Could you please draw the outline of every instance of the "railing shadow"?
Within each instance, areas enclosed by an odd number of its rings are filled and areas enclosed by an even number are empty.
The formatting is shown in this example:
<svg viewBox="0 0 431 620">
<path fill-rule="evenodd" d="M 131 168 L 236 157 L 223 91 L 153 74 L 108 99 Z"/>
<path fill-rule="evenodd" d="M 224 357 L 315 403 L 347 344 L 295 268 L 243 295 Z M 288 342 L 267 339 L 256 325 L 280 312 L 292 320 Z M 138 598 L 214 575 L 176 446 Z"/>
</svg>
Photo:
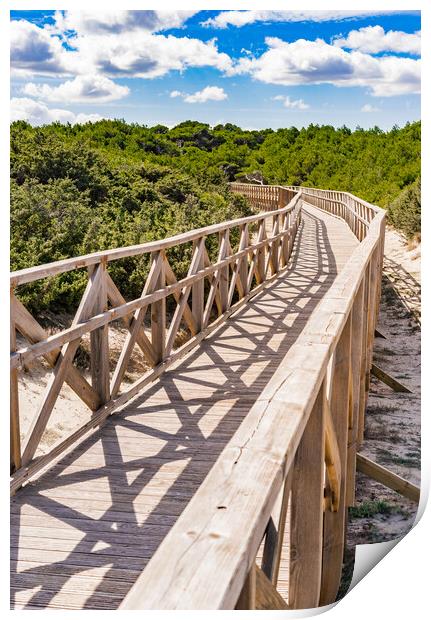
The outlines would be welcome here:
<svg viewBox="0 0 431 620">
<path fill-rule="evenodd" d="M 12 586 L 14 592 L 28 590 L 24 608 L 34 608 L 74 606 L 101 609 L 117 608 L 166 535 L 188 503 L 297 338 L 315 307 L 336 276 L 337 267 L 325 220 L 308 213 L 299 229 L 288 271 L 241 309 L 185 359 L 163 375 L 119 415 L 112 416 L 102 428 L 80 444 L 37 481 L 18 492 L 12 503 Z M 22 513 L 36 515 L 35 540 L 25 531 L 20 533 Z M 26 550 L 16 566 L 21 539 Z M 54 535 L 54 526 L 61 532 Z M 31 517 L 25 516 L 24 526 Z"/>
<path fill-rule="evenodd" d="M 394 292 L 403 306 L 414 318 L 420 325 L 421 321 L 421 284 L 401 265 L 395 261 L 385 256 L 383 264 L 383 276 L 388 278 Z"/>
</svg>

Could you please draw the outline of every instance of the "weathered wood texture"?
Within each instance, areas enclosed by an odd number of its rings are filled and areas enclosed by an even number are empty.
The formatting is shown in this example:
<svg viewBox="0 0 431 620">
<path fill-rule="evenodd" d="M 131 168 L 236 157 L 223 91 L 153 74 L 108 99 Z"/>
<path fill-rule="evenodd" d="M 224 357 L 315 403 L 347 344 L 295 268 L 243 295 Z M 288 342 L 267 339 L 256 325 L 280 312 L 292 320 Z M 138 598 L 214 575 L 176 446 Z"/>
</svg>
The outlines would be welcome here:
<svg viewBox="0 0 431 620">
<path fill-rule="evenodd" d="M 25 350 L 15 353 L 11 337 L 13 373 L 27 359 L 41 355 L 62 372 L 61 378 L 77 385 L 71 359 L 64 356 L 84 333 L 93 332 L 92 348 L 98 362 L 89 391 L 83 383 L 74 390 L 106 402 L 106 340 L 103 331 L 114 318 L 121 318 L 130 332 L 110 383 L 111 399 L 94 413 L 91 421 L 47 455 L 14 473 L 13 491 L 67 448 L 69 453 L 33 482 L 28 483 L 12 498 L 12 603 L 15 608 L 156 609 L 285 608 L 282 597 L 294 608 L 334 599 L 343 544 L 344 512 L 353 473 L 349 447 L 358 445 L 364 411 L 378 298 L 384 216 L 379 210 L 347 194 L 307 188 L 306 203 L 298 193 L 288 208 L 284 206 L 299 188 L 246 189 L 257 207 L 274 211 L 188 233 L 169 240 L 106 252 L 13 274 L 12 285 L 83 266 L 91 267 L 89 286 L 74 323 L 68 330 L 47 338 L 40 333 Z M 142 298 L 126 303 L 104 267 L 106 261 L 150 251 L 153 262 Z M 155 367 L 122 393 L 120 380 L 131 343 L 138 344 Z M 186 241 L 195 244 L 188 275 L 178 283 L 166 257 L 165 249 Z M 216 233 L 219 244 L 218 259 L 211 265 L 203 237 Z M 192 338 L 173 353 L 174 335 L 182 320 Z M 166 326 L 165 299 L 172 294 L 178 308 Z M 239 250 L 233 254 L 228 233 L 236 226 L 240 230 Z M 81 320 L 90 309 L 96 284 L 101 295 L 90 319 Z M 150 308 L 151 331 L 145 332 L 145 309 Z M 360 335 L 360 346 L 352 343 L 352 334 Z M 106 298 L 116 307 L 106 310 Z M 104 426 L 88 434 L 105 419 Z"/>
<path fill-rule="evenodd" d="M 299 335 L 319 302 L 354 249 L 356 242 L 341 223 L 313 208 L 306 207 L 303 224 L 300 228 L 290 267 L 285 276 L 276 279 L 185 358 L 178 362 L 119 415 L 111 417 L 103 428 L 78 446 L 39 480 L 21 489 L 12 502 L 13 569 L 12 574 L 14 605 L 20 607 L 117 608 L 124 597 L 240 426 L 277 369 Z M 288 576 L 282 563 L 278 585 L 280 592 L 286 591 Z"/>
<path fill-rule="evenodd" d="M 124 402 L 157 376 L 228 317 L 234 310 L 286 267 L 291 249 L 282 249 L 283 240 L 295 238 L 300 220 L 301 203 L 300 194 L 290 191 L 291 203 L 265 215 L 253 216 L 177 236 L 166 242 L 143 244 L 140 248 L 142 254 L 150 253 L 151 266 L 140 298 L 126 303 L 107 270 L 107 262 L 113 258 L 109 253 L 96 253 L 99 263 L 77 258 L 75 264 L 88 263 L 88 284 L 71 326 L 51 336 L 47 336 L 17 298 L 12 293 L 12 312 L 22 319 L 11 324 L 11 332 L 18 328 L 31 344 L 17 351 L 11 350 L 11 421 L 19 420 L 19 401 L 13 388 L 17 367 L 43 355 L 53 367 L 45 395 L 36 412 L 25 440 L 22 458 L 17 440 L 10 442 L 14 455 L 12 492 L 47 463 L 48 456 L 37 455 L 38 446 L 64 383 L 69 382 L 80 397 L 88 404 L 88 395 L 97 397 L 97 407 L 91 400 L 92 421 L 102 421 L 118 404 L 118 394 Z M 111 379 L 109 369 L 108 324 L 118 318 L 123 319 L 129 330 Z M 133 355 L 135 344 L 139 344 L 148 362 L 155 368 L 127 393 L 124 384 L 124 377 Z M 193 252 L 187 276 L 178 281 L 168 261 L 165 250 L 174 246 L 178 251 L 192 238 Z M 82 336 L 90 332 L 91 347 L 90 358 L 92 381 L 91 387 L 73 364 Z M 40 267 L 39 278 L 69 270 L 70 263 L 61 262 Z M 219 244 L 218 256 L 212 265 L 205 244 L 207 237 L 216 232 Z M 251 239 L 248 225 L 265 223 L 272 222 L 272 233 Z M 183 350 L 175 345 L 182 321 L 191 337 Z M 52 451 L 52 458 L 88 430 L 86 425 L 71 436 L 70 442 L 61 442 Z M 31 269 L 12 275 L 11 282 L 24 282 L 35 279 L 35 272 Z M 166 300 L 172 295 L 177 305 L 169 325 L 167 325 Z M 232 252 L 230 234 L 236 227 L 240 236 L 238 251 Z M 266 267 L 263 273 L 257 273 L 257 256 L 260 252 Z M 149 307 L 150 311 L 150 330 L 147 336 L 144 321 Z M 208 293 L 205 288 L 207 277 L 210 285 Z M 108 311 L 108 298 L 114 307 Z M 188 300 L 191 293 L 192 298 L 190 307 Z M 129 256 L 125 247 L 123 255 Z M 11 333 L 11 342 L 16 335 Z"/>
</svg>

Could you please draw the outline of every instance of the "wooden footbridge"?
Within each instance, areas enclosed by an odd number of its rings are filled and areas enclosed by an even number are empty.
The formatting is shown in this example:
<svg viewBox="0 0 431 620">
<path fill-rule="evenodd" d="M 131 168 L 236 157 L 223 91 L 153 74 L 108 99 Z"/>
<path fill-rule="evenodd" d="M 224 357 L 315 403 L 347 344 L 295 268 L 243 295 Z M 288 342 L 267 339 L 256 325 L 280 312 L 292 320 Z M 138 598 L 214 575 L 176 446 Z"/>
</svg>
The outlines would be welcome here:
<svg viewBox="0 0 431 620">
<path fill-rule="evenodd" d="M 14 272 L 11 277 L 11 516 L 12 604 L 15 608 L 156 609 L 256 609 L 309 608 L 334 602 L 339 587 L 343 556 L 346 508 L 354 503 L 356 454 L 362 439 L 376 317 L 379 303 L 385 220 L 384 211 L 347 193 L 306 188 L 232 184 L 231 190 L 246 195 L 257 214 L 137 246 L 109 250 Z M 86 289 L 70 327 L 49 335 L 18 298 L 21 286 L 77 269 L 88 274 Z M 39 447 L 61 389 L 66 383 L 89 408 L 88 421 L 44 454 Z M 37 358 L 52 369 L 44 394 L 25 437 L 21 437 L 18 389 L 20 371 Z M 140 297 L 126 302 L 110 274 L 110 263 L 133 257 L 148 259 L 149 271 Z M 114 368 L 110 370 L 109 325 L 114 321 L 123 323 L 128 332 Z M 127 382 L 127 370 L 138 349 L 146 357 L 148 370 L 133 383 Z M 73 363 L 84 336 L 89 340 L 91 377 Z M 187 275 L 177 279 L 169 261 L 173 255 L 189 262 Z"/>
</svg>

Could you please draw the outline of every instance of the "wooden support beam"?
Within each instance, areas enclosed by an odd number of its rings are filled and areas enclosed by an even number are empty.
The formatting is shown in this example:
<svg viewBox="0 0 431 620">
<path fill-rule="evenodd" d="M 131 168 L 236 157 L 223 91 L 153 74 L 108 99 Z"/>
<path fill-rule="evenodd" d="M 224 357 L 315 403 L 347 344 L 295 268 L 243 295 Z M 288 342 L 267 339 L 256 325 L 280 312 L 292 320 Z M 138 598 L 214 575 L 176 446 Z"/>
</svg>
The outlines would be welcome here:
<svg viewBox="0 0 431 620">
<path fill-rule="evenodd" d="M 271 517 L 268 523 L 265 538 L 262 561 L 262 570 L 275 587 L 277 586 L 285 530 L 288 513 L 289 500 L 291 491 L 292 483 L 293 469 L 292 467 L 287 475 L 281 492 L 278 497 L 278 499 L 274 506 Z"/>
<path fill-rule="evenodd" d="M 371 370 L 371 374 L 372 374 L 381 381 L 390 387 L 396 392 L 407 393 L 412 393 L 412 391 L 397 380 L 384 371 L 379 367 L 372 363 Z"/>
<path fill-rule="evenodd" d="M 420 488 L 407 480 L 395 474 L 386 468 L 378 464 L 361 454 L 357 454 L 357 470 L 372 478 L 378 482 L 411 500 L 418 503 L 420 498 Z"/>
<path fill-rule="evenodd" d="M 256 570 L 258 567 L 254 564 L 253 564 L 247 576 L 235 607 L 235 609 L 240 610 L 256 610 Z"/>
<path fill-rule="evenodd" d="M 10 375 L 10 469 L 12 473 L 21 467 L 21 451 L 20 430 L 19 407 L 18 378 L 18 369 L 12 369 Z M 16 348 L 16 334 L 15 325 L 11 313 L 10 322 L 10 348 L 11 352 L 14 352 Z M 12 292 L 10 296 L 14 296 Z"/>
<path fill-rule="evenodd" d="M 337 437 L 328 400 L 325 395 L 323 415 L 324 413 L 325 441 L 325 461 L 327 473 L 330 492 L 330 502 L 331 510 L 335 512 L 338 510 L 340 503 L 341 479 L 341 465 L 339 449 L 337 441 Z"/>
<path fill-rule="evenodd" d="M 80 342 L 79 338 L 63 346 L 47 385 L 43 399 L 30 426 L 22 456 L 22 464 L 27 465 L 34 455 L 36 451 L 43 433 L 48 422 L 62 386 L 68 373 Z M 103 269 L 99 264 L 90 275 L 88 283 L 75 316 L 72 322 L 73 325 L 85 320 L 90 316 L 98 297 L 103 277 Z"/>
<path fill-rule="evenodd" d="M 218 285 L 220 297 L 220 303 L 221 307 L 219 310 L 220 315 L 224 313 L 228 308 L 229 284 L 229 266 L 220 268 L 220 272 L 219 285 Z M 219 234 L 219 253 L 218 257 L 220 261 L 228 257 L 230 251 L 229 234 L 229 230 L 226 230 Z"/>
<path fill-rule="evenodd" d="M 142 332 L 142 327 L 148 306 L 146 305 L 135 311 L 133 318 L 115 369 L 111 381 L 111 393 L 113 397 L 118 393 L 134 347 L 138 337 Z M 163 287 L 159 285 L 159 280 L 163 265 L 163 257 L 161 253 L 157 253 L 153 258 L 149 273 L 143 289 L 141 297 L 145 297 L 149 293 Z M 156 364 L 160 361 L 159 357 L 160 353 L 154 344 L 154 333 L 151 344 Z M 158 336 L 156 333 L 156 343 Z"/>
<path fill-rule="evenodd" d="M 288 609 L 288 606 L 286 602 L 276 589 L 274 585 L 257 565 L 255 566 L 256 582 L 255 609 L 258 610 L 277 610 Z"/>
<path fill-rule="evenodd" d="M 92 385 L 99 395 L 100 401 L 102 405 L 108 402 L 110 398 L 110 382 L 109 359 L 109 344 L 108 335 L 109 325 L 107 324 L 90 333 L 90 361 L 91 367 Z M 94 304 L 93 313 L 98 314 L 106 311 L 108 302 L 107 292 L 106 261 L 102 261 L 99 266 L 101 273 L 101 279 L 100 283 L 99 294 Z"/>
<path fill-rule="evenodd" d="M 314 608 L 319 605 L 321 582 L 322 560 L 323 512 L 322 508 L 324 481 L 324 411 L 326 396 L 326 382 L 323 381 L 296 453 L 293 468 L 292 493 L 292 503 L 290 529 L 289 600 L 289 607 L 296 609 Z"/>
<path fill-rule="evenodd" d="M 148 362 L 153 367 L 156 363 L 156 356 L 150 340 L 145 333 L 143 325 L 141 326 L 136 339 L 136 343 L 140 348 Z M 113 307 L 121 306 L 126 303 L 126 301 L 114 283 L 108 272 L 106 272 L 107 284 L 107 290 L 108 298 Z M 122 322 L 129 331 L 132 331 L 134 321 L 133 317 L 127 316 L 122 317 Z"/>
<path fill-rule="evenodd" d="M 324 512 L 324 525 L 322 571 L 322 583 L 320 597 L 320 606 L 335 602 L 339 587 L 343 560 L 346 510 L 345 502 L 346 488 L 346 477 L 349 399 L 348 389 L 351 357 L 351 314 L 344 327 L 334 353 L 334 361 L 331 398 L 330 405 L 340 457 L 341 476 L 340 487 L 340 499 L 338 512 Z"/>
<path fill-rule="evenodd" d="M 347 476 L 346 487 L 346 505 L 351 507 L 354 503 L 357 443 L 359 419 L 361 371 L 361 366 L 363 354 L 362 343 L 363 321 L 364 285 L 363 280 L 357 292 L 352 309 L 352 327 L 351 350 L 351 379 L 352 417 L 348 432 Z"/>
<path fill-rule="evenodd" d="M 14 319 L 16 329 L 32 344 L 45 340 L 49 336 L 46 332 L 20 301 L 12 294 L 10 312 Z M 92 411 L 96 411 L 101 404 L 99 395 L 96 391 L 81 374 L 76 367 L 70 365 L 65 380 L 71 388 L 78 396 Z M 60 353 L 60 349 L 56 349 L 42 355 L 50 367 L 54 367 Z"/>
<path fill-rule="evenodd" d="M 198 332 L 202 330 L 204 309 L 204 278 L 200 278 L 192 287 L 192 308 L 193 316 L 195 320 Z M 196 267 L 196 271 L 199 271 L 204 268 L 204 260 L 203 247 L 205 243 L 205 237 L 202 238 L 194 242 L 194 252 L 198 251 L 199 259 Z"/>
</svg>

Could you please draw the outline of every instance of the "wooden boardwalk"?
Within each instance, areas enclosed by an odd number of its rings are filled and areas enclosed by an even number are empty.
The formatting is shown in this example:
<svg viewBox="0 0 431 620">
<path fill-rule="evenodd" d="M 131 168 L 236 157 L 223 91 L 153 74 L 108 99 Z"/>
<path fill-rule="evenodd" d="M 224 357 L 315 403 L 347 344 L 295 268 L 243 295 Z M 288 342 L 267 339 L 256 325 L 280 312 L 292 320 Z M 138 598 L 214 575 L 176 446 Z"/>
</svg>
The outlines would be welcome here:
<svg viewBox="0 0 431 620">
<path fill-rule="evenodd" d="M 299 335 L 319 302 L 359 243 L 344 221 L 304 203 L 302 222 L 296 238 L 289 269 L 230 317 L 222 326 L 146 388 L 120 414 L 110 417 L 105 425 L 75 447 L 48 471 L 19 491 L 12 499 L 12 606 L 18 608 L 117 609 L 120 604 L 227 444 Z M 277 590 L 286 598 L 288 570 L 282 562 Z"/>
</svg>

